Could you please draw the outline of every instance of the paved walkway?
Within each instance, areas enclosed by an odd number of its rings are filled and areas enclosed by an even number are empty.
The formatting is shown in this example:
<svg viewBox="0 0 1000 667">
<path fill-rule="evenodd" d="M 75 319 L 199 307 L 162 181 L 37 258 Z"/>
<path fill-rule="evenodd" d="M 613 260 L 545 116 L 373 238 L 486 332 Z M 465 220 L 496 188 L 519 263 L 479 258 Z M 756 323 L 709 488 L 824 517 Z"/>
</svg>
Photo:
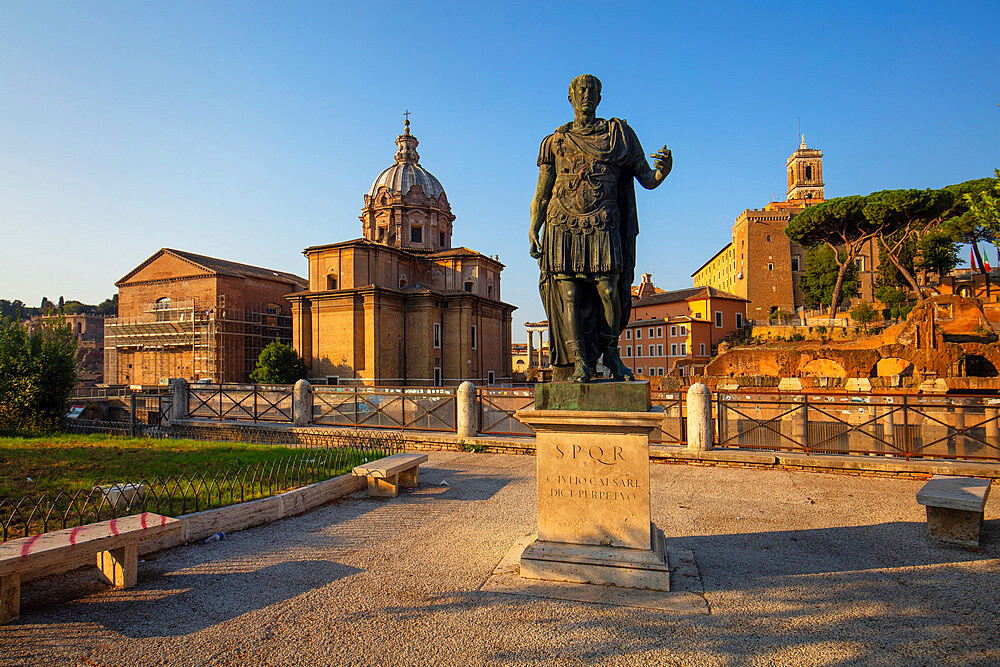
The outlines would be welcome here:
<svg viewBox="0 0 1000 667">
<path fill-rule="evenodd" d="M 25 584 L 22 619 L 0 629 L 0 664 L 234 664 L 659 664 L 754 665 L 777 664 L 996 665 L 1000 657 L 1000 493 L 987 504 L 987 531 L 980 554 L 936 547 L 926 540 L 923 510 L 913 499 L 921 482 L 778 471 L 658 465 L 652 468 L 653 517 L 673 545 L 694 550 L 712 615 L 687 616 L 646 610 L 482 593 L 478 590 L 515 540 L 532 532 L 534 523 L 534 458 L 439 452 L 421 472 L 422 488 L 388 501 L 355 496 L 299 517 L 230 535 L 223 542 L 182 546 L 155 555 L 141 567 L 138 587 L 122 591 L 105 590 L 79 574 Z"/>
</svg>

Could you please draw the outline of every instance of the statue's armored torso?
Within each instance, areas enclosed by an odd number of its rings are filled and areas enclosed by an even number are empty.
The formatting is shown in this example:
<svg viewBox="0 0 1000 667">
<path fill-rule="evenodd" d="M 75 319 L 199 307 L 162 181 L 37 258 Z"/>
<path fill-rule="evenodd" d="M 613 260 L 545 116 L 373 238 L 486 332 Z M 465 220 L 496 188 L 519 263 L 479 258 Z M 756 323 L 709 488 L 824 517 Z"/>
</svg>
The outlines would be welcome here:
<svg viewBox="0 0 1000 667">
<path fill-rule="evenodd" d="M 542 242 L 545 267 L 551 273 L 588 276 L 596 274 L 619 272 L 623 263 L 619 227 L 618 186 L 623 167 L 629 167 L 636 156 L 634 134 L 623 121 L 599 119 L 587 128 L 574 128 L 572 123 L 562 126 L 543 140 L 538 165 L 552 165 L 555 178 L 551 197 L 547 206 Z M 642 158 L 641 147 L 637 155 Z"/>
</svg>

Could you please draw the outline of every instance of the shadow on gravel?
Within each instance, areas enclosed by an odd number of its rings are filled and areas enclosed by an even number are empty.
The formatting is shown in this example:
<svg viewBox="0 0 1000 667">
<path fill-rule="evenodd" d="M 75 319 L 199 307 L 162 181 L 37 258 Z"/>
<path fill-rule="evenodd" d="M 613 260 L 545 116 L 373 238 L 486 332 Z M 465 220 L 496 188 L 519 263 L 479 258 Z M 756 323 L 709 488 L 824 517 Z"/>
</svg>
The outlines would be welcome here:
<svg viewBox="0 0 1000 667">
<path fill-rule="evenodd" d="M 441 497 L 450 500 L 488 500 L 507 485 L 518 480 L 505 471 L 498 471 L 496 475 L 484 475 L 479 473 L 449 468 L 428 468 L 426 474 L 422 469 L 420 476 L 420 488 L 426 491 L 432 489 L 439 490 Z M 404 501 L 409 497 L 413 497 L 409 491 L 402 491 L 396 500 Z M 441 485 L 442 480 L 447 482 L 447 486 Z"/>
<path fill-rule="evenodd" d="M 706 591 L 740 588 L 755 579 L 827 573 L 842 573 L 880 568 L 899 568 L 979 561 L 1000 557 L 1000 520 L 985 521 L 979 552 L 937 544 L 929 539 L 925 522 L 896 522 L 868 525 L 738 534 L 668 537 L 670 546 L 693 550 L 703 571 Z"/>
<path fill-rule="evenodd" d="M 149 582 L 150 587 L 122 590 L 95 600 L 88 600 L 87 609 L 88 620 L 125 636 L 136 638 L 184 636 L 230 620 L 245 613 L 261 609 L 357 573 L 359 569 L 330 561 L 311 560 L 282 562 L 253 571 L 222 571 L 170 574 L 164 574 Z M 218 563 L 217 568 L 224 568 L 226 563 Z"/>
</svg>

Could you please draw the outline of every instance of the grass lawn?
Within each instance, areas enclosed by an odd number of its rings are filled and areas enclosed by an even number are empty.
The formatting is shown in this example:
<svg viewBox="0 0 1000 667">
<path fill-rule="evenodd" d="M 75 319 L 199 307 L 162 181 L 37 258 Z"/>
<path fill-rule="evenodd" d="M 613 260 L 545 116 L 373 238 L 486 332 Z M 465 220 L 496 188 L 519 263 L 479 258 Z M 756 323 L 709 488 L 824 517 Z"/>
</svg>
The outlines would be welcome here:
<svg viewBox="0 0 1000 667">
<path fill-rule="evenodd" d="M 130 438 L 96 435 L 59 435 L 30 438 L 0 438 L 0 541 L 146 511 L 172 516 L 234 504 L 268 496 L 349 472 L 355 465 L 387 455 L 383 452 L 350 448 L 293 448 L 275 445 L 184 440 Z M 145 494 L 126 506 L 112 507 L 101 491 L 90 491 L 96 485 L 145 483 Z M 83 490 L 89 491 L 72 500 L 73 493 Z"/>
<path fill-rule="evenodd" d="M 267 462 L 301 453 L 306 450 L 273 445 L 213 442 L 185 440 L 130 438 L 95 434 L 91 435 L 58 435 L 29 438 L 0 438 L 0 499 L 90 488 L 96 484 L 137 482 L 146 479 L 184 474 L 188 475 Z"/>
</svg>

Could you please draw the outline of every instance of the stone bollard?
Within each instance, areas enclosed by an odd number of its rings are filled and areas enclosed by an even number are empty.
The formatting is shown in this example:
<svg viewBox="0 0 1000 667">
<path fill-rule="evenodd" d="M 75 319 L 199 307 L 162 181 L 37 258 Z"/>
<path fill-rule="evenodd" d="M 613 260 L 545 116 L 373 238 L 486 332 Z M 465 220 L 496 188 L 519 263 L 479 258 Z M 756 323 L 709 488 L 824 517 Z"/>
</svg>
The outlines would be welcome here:
<svg viewBox="0 0 1000 667">
<path fill-rule="evenodd" d="M 172 402 L 169 421 L 172 423 L 184 419 L 188 416 L 189 404 L 189 385 L 186 379 L 180 378 L 176 378 L 171 381 Z"/>
<path fill-rule="evenodd" d="M 694 383 L 687 392 L 687 446 L 689 451 L 707 451 L 712 449 L 714 441 L 713 437 L 711 403 L 711 393 L 708 387 L 702 383 Z"/>
<path fill-rule="evenodd" d="M 300 379 L 295 384 L 293 388 L 293 424 L 296 426 L 306 426 L 312 422 L 313 412 L 313 406 L 311 386 L 309 382 L 304 379 Z"/>
<path fill-rule="evenodd" d="M 460 384 L 457 390 L 457 433 L 459 437 L 471 438 L 477 434 L 478 426 L 478 414 L 476 400 L 476 389 L 474 384 L 468 380 Z"/>
</svg>

